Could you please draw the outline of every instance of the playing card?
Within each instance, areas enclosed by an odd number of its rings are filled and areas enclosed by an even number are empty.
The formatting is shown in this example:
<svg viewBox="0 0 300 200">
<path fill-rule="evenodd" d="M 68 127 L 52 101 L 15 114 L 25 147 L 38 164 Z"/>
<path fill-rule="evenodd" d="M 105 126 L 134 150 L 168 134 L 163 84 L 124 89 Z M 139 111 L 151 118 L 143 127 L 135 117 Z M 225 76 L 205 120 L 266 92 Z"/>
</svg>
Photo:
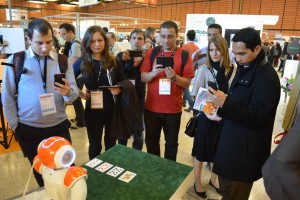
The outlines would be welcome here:
<svg viewBox="0 0 300 200">
<path fill-rule="evenodd" d="M 107 174 L 112 176 L 115 177 L 116 177 L 124 171 L 124 169 L 116 166 L 113 168 L 108 172 L 107 173 Z"/>
<path fill-rule="evenodd" d="M 129 183 L 137 174 L 134 173 L 129 171 L 126 171 L 123 175 L 118 178 L 118 179 L 127 183 Z"/>
<path fill-rule="evenodd" d="M 104 172 L 111 168 L 112 166 L 113 168 L 113 165 L 106 162 L 97 167 L 95 169 L 103 173 Z"/>
<path fill-rule="evenodd" d="M 97 166 L 98 165 L 103 162 L 103 161 L 96 158 L 95 158 L 91 160 L 84 165 L 91 167 L 92 168 L 93 168 Z"/>
</svg>

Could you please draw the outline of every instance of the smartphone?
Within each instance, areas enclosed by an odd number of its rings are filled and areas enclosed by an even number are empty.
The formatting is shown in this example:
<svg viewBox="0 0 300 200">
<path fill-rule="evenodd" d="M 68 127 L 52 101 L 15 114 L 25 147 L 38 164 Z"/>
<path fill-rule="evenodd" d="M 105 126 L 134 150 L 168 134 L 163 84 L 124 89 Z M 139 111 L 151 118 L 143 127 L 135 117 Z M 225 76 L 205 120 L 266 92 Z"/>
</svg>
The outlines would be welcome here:
<svg viewBox="0 0 300 200">
<path fill-rule="evenodd" d="M 158 57 L 157 56 L 156 61 L 157 64 L 161 64 L 163 66 L 158 68 L 174 67 L 172 66 L 174 66 L 174 62 L 173 57 Z"/>
<path fill-rule="evenodd" d="M 217 87 L 216 83 L 211 81 L 208 81 L 208 86 L 214 89 L 214 90 L 218 90 Z"/>
<path fill-rule="evenodd" d="M 130 57 L 142 57 L 142 50 L 129 50 Z"/>
<path fill-rule="evenodd" d="M 62 74 L 54 74 L 54 82 L 57 82 L 61 84 L 65 85 L 65 82 L 61 79 L 64 78 L 65 78 L 65 73 L 60 73 Z M 54 84 L 56 87 L 55 83 Z"/>
</svg>

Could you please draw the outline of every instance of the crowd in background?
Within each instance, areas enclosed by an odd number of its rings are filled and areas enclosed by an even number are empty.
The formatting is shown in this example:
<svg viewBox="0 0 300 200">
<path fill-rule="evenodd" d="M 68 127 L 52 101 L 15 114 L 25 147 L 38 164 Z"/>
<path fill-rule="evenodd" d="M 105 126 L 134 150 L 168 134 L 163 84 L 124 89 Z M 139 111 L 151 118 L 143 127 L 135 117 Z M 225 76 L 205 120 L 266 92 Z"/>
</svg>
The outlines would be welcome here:
<svg viewBox="0 0 300 200">
<path fill-rule="evenodd" d="M 71 141 L 69 128 L 75 129 L 86 126 L 89 143 L 89 158 L 93 159 L 101 153 L 103 135 L 105 151 L 117 144 L 127 145 L 128 139 L 133 136 L 133 148 L 142 150 L 145 141 L 148 153 L 161 156 L 160 146 L 162 129 L 165 141 L 165 158 L 176 161 L 179 134 L 184 96 L 189 105 L 186 111 L 198 116 L 197 127 L 192 151 L 195 182 L 193 187 L 197 195 L 202 198 L 207 198 L 201 179 L 203 162 L 211 163 L 211 177 L 209 182 L 224 199 L 245 200 L 249 197 L 253 182 L 262 177 L 261 169 L 270 155 L 271 141 L 276 111 L 280 97 L 280 86 L 279 79 L 274 67 L 284 70 L 284 61 L 290 57 L 287 51 L 288 41 L 282 49 L 279 43 L 274 44 L 262 43 L 259 34 L 252 28 L 241 29 L 232 39 L 233 44 L 232 51 L 222 36 L 222 27 L 217 24 L 209 25 L 207 31 L 208 45 L 200 49 L 194 43 L 196 32 L 192 30 L 187 31 L 187 43 L 182 45 L 178 41 L 178 25 L 172 21 L 162 23 L 158 32 L 150 26 L 144 30 L 134 28 L 126 38 L 130 45 L 130 49 L 123 50 L 117 43 L 117 35 L 104 27 L 96 26 L 89 27 L 81 40 L 76 37 L 74 25 L 64 23 L 59 26 L 59 37 L 48 22 L 42 19 L 32 19 L 27 30 L 28 44 L 23 65 L 28 71 L 21 74 L 20 82 L 15 82 L 13 68 L 6 68 L 4 74 L 2 98 L 6 117 L 9 125 L 15 132 L 23 152 L 32 165 L 38 144 L 44 139 L 57 134 Z M 213 107 L 209 113 L 192 109 L 200 87 L 207 89 L 207 100 Z M 64 102 L 73 103 L 76 117 L 69 122 L 65 110 Z M 68 60 L 68 68 L 62 72 L 58 53 L 65 55 Z M 60 83 L 52 77 L 60 72 L 66 74 Z M 38 184 L 44 186 L 41 174 L 35 173 Z M 14 63 L 14 56 L 8 58 L 8 63 Z M 189 88 L 193 77 L 195 77 L 191 92 Z M 81 99 L 87 100 L 84 108 Z"/>
</svg>

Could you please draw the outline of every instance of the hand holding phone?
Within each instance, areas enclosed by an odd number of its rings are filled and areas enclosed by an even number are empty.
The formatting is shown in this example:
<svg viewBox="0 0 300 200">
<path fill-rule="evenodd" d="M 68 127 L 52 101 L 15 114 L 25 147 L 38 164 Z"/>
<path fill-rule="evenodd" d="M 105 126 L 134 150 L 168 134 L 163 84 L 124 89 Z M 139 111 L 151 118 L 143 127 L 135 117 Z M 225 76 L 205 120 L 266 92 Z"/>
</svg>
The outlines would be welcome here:
<svg viewBox="0 0 300 200">
<path fill-rule="evenodd" d="M 173 57 L 157 57 L 156 60 L 157 64 L 161 64 L 163 66 L 161 67 L 160 68 L 172 67 L 173 69 L 174 63 Z"/>
<path fill-rule="evenodd" d="M 57 87 L 59 86 L 55 85 L 55 82 L 57 82 L 61 84 L 65 85 L 65 82 L 61 79 L 65 78 L 65 73 L 60 73 L 62 74 L 55 74 L 54 77 L 54 86 L 58 86 Z"/>
<path fill-rule="evenodd" d="M 216 83 L 211 81 L 206 82 L 208 83 L 208 86 L 217 91 L 218 89 Z M 209 91 L 211 92 L 210 89 Z"/>
<path fill-rule="evenodd" d="M 142 57 L 142 50 L 129 50 L 129 53 L 130 57 Z"/>
</svg>

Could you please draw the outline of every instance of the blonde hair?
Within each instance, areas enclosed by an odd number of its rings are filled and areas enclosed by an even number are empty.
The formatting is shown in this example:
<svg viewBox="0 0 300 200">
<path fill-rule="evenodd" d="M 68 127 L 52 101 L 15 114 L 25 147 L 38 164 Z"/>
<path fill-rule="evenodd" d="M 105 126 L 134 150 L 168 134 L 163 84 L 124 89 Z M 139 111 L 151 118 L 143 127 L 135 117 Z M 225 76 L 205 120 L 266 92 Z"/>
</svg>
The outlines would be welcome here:
<svg viewBox="0 0 300 200">
<path fill-rule="evenodd" d="M 208 46 L 206 54 L 207 54 L 206 59 L 206 64 L 208 67 L 212 67 L 212 60 L 211 60 L 209 52 L 210 52 L 210 45 L 212 42 L 221 53 L 222 54 L 222 58 L 220 62 L 220 67 L 223 67 L 225 70 L 225 74 L 227 74 L 230 67 L 230 59 L 228 50 L 228 46 L 227 42 L 223 37 L 219 36 L 214 36 L 208 44 Z"/>
</svg>

